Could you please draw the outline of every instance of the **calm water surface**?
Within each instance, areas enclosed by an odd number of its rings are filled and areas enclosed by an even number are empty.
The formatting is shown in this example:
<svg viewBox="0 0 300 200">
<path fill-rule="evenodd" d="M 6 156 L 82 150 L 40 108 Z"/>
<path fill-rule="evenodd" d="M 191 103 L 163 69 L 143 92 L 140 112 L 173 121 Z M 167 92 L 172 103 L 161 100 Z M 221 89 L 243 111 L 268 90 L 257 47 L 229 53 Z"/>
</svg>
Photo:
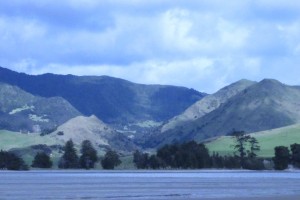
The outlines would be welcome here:
<svg viewBox="0 0 300 200">
<path fill-rule="evenodd" d="M 175 199 L 200 199 L 207 198 L 222 199 L 226 198 L 231 199 L 238 197 L 283 197 L 287 195 L 300 195 L 300 172 L 259 172 L 237 171 L 39 171 L 17 172 L 0 171 L 0 200 L 9 200 L 20 199 L 24 200 L 63 199 L 85 199 L 89 200 L 98 199 L 107 199 L 111 200 L 120 199 L 146 200 Z"/>
</svg>

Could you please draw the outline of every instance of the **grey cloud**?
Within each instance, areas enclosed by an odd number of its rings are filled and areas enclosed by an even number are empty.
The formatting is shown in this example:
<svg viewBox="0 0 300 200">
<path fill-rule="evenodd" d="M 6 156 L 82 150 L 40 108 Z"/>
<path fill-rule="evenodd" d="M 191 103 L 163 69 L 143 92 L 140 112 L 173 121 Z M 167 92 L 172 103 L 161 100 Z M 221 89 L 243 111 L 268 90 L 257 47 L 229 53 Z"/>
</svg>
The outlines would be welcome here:
<svg viewBox="0 0 300 200">
<path fill-rule="evenodd" d="M 242 78 L 247 78 L 257 80 L 266 76 L 280 78 L 279 62 L 287 68 L 294 68 L 300 52 L 300 42 L 298 38 L 300 26 L 299 13 L 300 6 L 297 0 L 291 1 L 247 0 L 243 1 L 237 0 L 226 1 L 222 0 L 208 0 L 196 1 L 168 0 L 164 1 L 114 0 L 101 1 L 87 0 L 67 0 L 59 2 L 50 0 L 39 1 L 35 0 L 12 0 L 0 2 L 0 65 L 31 73 L 54 72 L 62 68 L 61 73 L 98 74 L 105 73 L 140 82 L 155 83 L 162 80 L 167 83 L 192 87 L 212 91 L 223 85 Z M 215 86 L 207 86 L 208 79 L 217 80 Z M 204 77 L 196 74 L 201 74 L 201 70 L 208 75 Z M 201 60 L 209 60 L 209 65 L 205 62 L 197 62 Z M 185 71 L 187 75 L 182 75 L 180 71 Z M 200 66 L 195 67 L 195 61 Z M 290 62 L 284 61 L 287 57 Z M 166 73 L 167 68 L 171 73 Z M 136 69 L 137 73 L 131 73 Z M 292 75 L 294 82 L 296 78 Z"/>
</svg>

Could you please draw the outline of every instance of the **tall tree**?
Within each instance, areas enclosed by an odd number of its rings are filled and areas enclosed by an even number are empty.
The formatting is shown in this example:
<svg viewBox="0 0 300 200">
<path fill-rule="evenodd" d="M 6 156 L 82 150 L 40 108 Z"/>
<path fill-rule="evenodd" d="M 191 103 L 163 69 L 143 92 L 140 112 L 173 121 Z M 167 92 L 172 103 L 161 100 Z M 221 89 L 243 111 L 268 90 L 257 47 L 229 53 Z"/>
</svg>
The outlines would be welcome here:
<svg viewBox="0 0 300 200">
<path fill-rule="evenodd" d="M 275 157 L 273 158 L 274 164 L 275 166 L 273 167 L 277 170 L 283 170 L 287 168 L 289 163 L 290 157 L 290 155 L 288 147 L 282 146 L 278 146 L 276 147 L 275 148 Z"/>
<path fill-rule="evenodd" d="M 291 159 L 293 166 L 297 168 L 300 168 L 300 144 L 292 144 L 291 147 L 291 153 L 292 151 Z"/>
<path fill-rule="evenodd" d="M 246 153 L 246 147 L 248 140 L 249 142 L 250 136 L 248 135 L 246 135 L 244 131 L 234 131 L 232 134 L 235 140 L 235 143 L 234 148 L 238 153 L 240 160 L 240 164 L 242 168 L 244 168 Z"/>
<path fill-rule="evenodd" d="M 260 151 L 260 148 L 259 143 L 255 137 L 250 137 L 248 143 L 249 141 L 250 146 L 250 150 L 248 156 L 250 156 L 248 157 L 252 159 L 256 157 L 257 156 L 256 152 Z"/>
<path fill-rule="evenodd" d="M 152 169 L 159 169 L 161 165 L 160 163 L 160 159 L 155 155 L 151 155 L 148 162 L 149 162 L 149 167 Z"/>
<path fill-rule="evenodd" d="M 98 159 L 97 154 L 97 152 L 90 141 L 88 140 L 84 140 L 81 145 L 81 155 L 79 161 L 81 169 L 82 168 L 88 169 L 93 168 Z"/>
<path fill-rule="evenodd" d="M 51 168 L 53 163 L 52 162 L 49 155 L 44 152 L 41 152 L 37 153 L 33 161 L 31 166 L 35 168 Z"/>
<path fill-rule="evenodd" d="M 133 155 L 133 161 L 135 165 L 138 169 L 144 169 L 148 168 L 149 156 L 149 154 L 147 153 L 141 153 L 140 151 L 136 150 Z"/>
<path fill-rule="evenodd" d="M 64 153 L 61 159 L 60 160 L 59 164 L 59 168 L 70 169 L 75 169 L 79 167 L 79 159 L 75 148 L 74 145 L 73 141 L 70 139 L 71 140 L 67 141 L 64 147 Z"/>
<path fill-rule="evenodd" d="M 117 166 L 121 164 L 121 161 L 118 154 L 115 151 L 109 150 L 105 155 L 101 162 L 102 167 L 105 169 L 113 169 Z"/>
</svg>

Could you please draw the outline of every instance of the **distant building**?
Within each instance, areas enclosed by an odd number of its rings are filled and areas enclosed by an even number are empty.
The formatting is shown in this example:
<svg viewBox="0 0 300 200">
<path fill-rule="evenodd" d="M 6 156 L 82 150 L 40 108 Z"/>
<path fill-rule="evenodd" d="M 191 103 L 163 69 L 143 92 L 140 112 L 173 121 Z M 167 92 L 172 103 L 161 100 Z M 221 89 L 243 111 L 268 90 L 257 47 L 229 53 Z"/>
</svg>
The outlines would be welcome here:
<svg viewBox="0 0 300 200">
<path fill-rule="evenodd" d="M 32 129 L 33 131 L 33 133 L 41 133 L 41 129 L 40 125 L 33 125 Z"/>
</svg>

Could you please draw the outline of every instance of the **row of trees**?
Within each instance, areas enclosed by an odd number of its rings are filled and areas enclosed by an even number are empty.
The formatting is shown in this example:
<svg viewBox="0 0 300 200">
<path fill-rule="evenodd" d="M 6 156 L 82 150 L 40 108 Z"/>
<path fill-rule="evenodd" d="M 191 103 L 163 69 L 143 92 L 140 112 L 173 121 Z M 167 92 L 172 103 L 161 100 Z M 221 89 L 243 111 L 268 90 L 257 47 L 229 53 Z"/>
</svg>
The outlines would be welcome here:
<svg viewBox="0 0 300 200">
<path fill-rule="evenodd" d="M 157 168 L 166 169 L 194 169 L 213 168 L 217 168 L 221 169 L 225 168 L 232 169 L 238 169 L 242 168 L 247 169 L 264 169 L 263 160 L 255 158 L 251 158 L 247 156 L 241 157 L 237 155 L 231 156 L 221 156 L 218 154 L 214 153 L 210 156 L 208 150 L 204 144 L 198 144 L 193 141 L 181 144 L 166 145 L 157 150 L 156 154 L 150 155 L 147 153 L 142 153 L 139 151 L 135 151 L 133 155 L 134 159 L 133 159 L 135 166 L 139 169 L 159 169 Z M 241 165 L 243 162 L 243 166 Z"/>
<path fill-rule="evenodd" d="M 172 168 L 181 169 L 191 169 L 214 168 L 226 168 L 231 169 L 240 168 L 257 170 L 260 169 L 264 169 L 263 159 L 257 159 L 257 153 L 260 149 L 257 139 L 248 135 L 247 136 L 244 132 L 236 131 L 231 134 L 234 138 L 236 144 L 232 146 L 235 150 L 235 156 L 221 156 L 217 153 L 213 153 L 210 157 L 209 151 L 204 144 L 198 144 L 194 141 L 189 142 L 181 144 L 166 145 L 162 147 L 157 150 L 156 154 L 150 156 L 149 154 L 136 151 L 133 155 L 135 164 L 137 168 L 142 169 Z"/>
<path fill-rule="evenodd" d="M 81 155 L 79 156 L 77 155 L 77 151 L 72 140 L 68 140 L 63 148 L 64 152 L 58 163 L 58 167 L 62 169 L 78 169 L 80 168 L 85 169 L 89 169 L 94 168 L 96 163 L 100 160 L 103 169 L 113 169 L 117 166 L 121 164 L 121 161 L 118 154 L 115 151 L 109 150 L 101 160 L 97 157 L 97 152 L 90 141 L 86 140 L 82 142 L 80 151 Z M 0 150 L 0 170 L 27 170 L 29 166 L 27 166 L 22 158 L 11 152 L 4 151 Z M 38 152 L 35 156 L 33 161 L 31 167 L 36 168 L 50 168 L 53 166 L 53 162 L 48 154 L 44 152 Z"/>
<path fill-rule="evenodd" d="M 258 141 L 254 138 L 241 132 L 235 132 L 233 135 L 236 143 L 232 146 L 235 150 L 235 154 L 232 156 L 220 156 L 217 152 L 210 155 L 208 150 L 204 144 L 199 144 L 194 141 L 188 142 L 181 144 L 166 145 L 158 149 L 156 154 L 151 155 L 147 153 L 143 153 L 139 151 L 135 151 L 133 155 L 133 162 L 138 169 L 164 169 L 168 168 L 183 169 L 196 169 L 209 168 L 246 169 L 257 170 L 264 169 L 264 164 L 263 159 L 257 158 L 257 153 L 260 149 Z M 81 143 L 80 156 L 78 156 L 72 140 L 66 142 L 64 148 L 64 152 L 58 163 L 58 167 L 62 169 L 76 169 L 80 168 L 85 169 L 89 169 L 94 168 L 96 163 L 100 160 L 97 155 L 97 152 L 90 141 L 86 140 Z M 292 144 L 290 148 L 282 146 L 275 147 L 275 155 L 272 160 L 274 164 L 274 169 L 279 170 L 284 170 L 290 164 L 297 168 L 300 168 L 300 144 Z M 17 170 L 26 170 L 28 168 L 22 159 L 13 153 L 5 151 L 0 151 L 0 169 Z M 113 169 L 122 163 L 119 156 L 115 151 L 109 150 L 101 160 L 101 163 L 103 169 Z M 53 164 L 49 155 L 43 152 L 40 152 L 36 154 L 31 166 L 37 168 L 51 168 Z"/>
<path fill-rule="evenodd" d="M 138 169 L 147 169 L 152 168 L 150 169 L 167 168 L 184 168 L 182 169 L 190 168 L 192 169 L 205 168 L 209 166 L 208 160 L 209 156 L 208 151 L 203 144 L 198 144 L 194 141 L 182 144 L 166 145 L 159 149 L 157 151 L 156 155 L 150 155 L 146 153 L 142 153 L 136 150 L 133 155 L 134 159 L 133 160 L 135 164 Z"/>
<path fill-rule="evenodd" d="M 83 141 L 81 145 L 80 154 L 81 152 L 80 158 L 77 154 L 77 151 L 72 140 L 66 142 L 64 148 L 64 152 L 58 163 L 58 167 L 62 169 L 90 169 L 95 167 L 95 165 L 99 160 L 96 149 L 93 147 L 92 143 L 88 140 Z M 105 155 L 101 162 L 103 169 L 113 169 L 121 163 L 119 156 L 115 151 L 109 150 Z M 51 168 L 53 163 L 52 162 L 49 155 L 43 152 L 39 152 L 35 157 L 33 161 L 32 167 L 41 168 Z"/>
<path fill-rule="evenodd" d="M 135 151 L 133 155 L 133 162 L 138 169 L 156 169 L 161 168 L 190 169 L 217 168 L 221 169 L 225 168 L 230 169 L 241 169 L 260 170 L 265 169 L 264 159 L 257 157 L 257 152 L 261 150 L 258 142 L 255 138 L 245 134 L 244 132 L 239 132 L 235 131 L 232 135 L 234 138 L 235 143 L 232 147 L 234 148 L 235 152 L 233 156 L 230 155 L 226 156 L 220 156 L 217 152 L 210 155 L 204 144 L 198 144 L 194 141 L 181 144 L 165 145 L 157 150 L 156 154 L 151 155 L 147 153 L 143 153 L 139 151 Z M 287 168 L 290 163 L 295 167 L 300 168 L 300 144 L 293 144 L 291 147 L 291 155 L 288 148 L 283 146 L 275 147 L 275 157 L 271 160 L 274 164 L 274 169 L 279 170 L 283 170 Z"/>
</svg>

